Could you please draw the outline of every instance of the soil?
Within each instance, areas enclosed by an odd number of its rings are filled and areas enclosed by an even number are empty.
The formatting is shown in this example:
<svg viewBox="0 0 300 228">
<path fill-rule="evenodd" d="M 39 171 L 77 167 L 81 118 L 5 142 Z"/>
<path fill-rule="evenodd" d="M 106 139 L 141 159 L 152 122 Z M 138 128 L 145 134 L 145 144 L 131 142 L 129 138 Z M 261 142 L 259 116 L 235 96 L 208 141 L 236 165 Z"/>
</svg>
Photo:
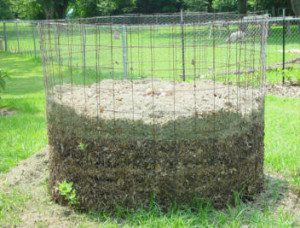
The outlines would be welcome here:
<svg viewBox="0 0 300 228">
<path fill-rule="evenodd" d="M 0 116 L 11 116 L 16 114 L 16 111 L 6 108 L 0 108 Z"/>
<path fill-rule="evenodd" d="M 285 85 L 279 84 L 271 85 L 267 85 L 267 92 L 271 94 L 283 97 L 285 97 L 300 98 L 300 86 L 288 84 L 288 83 Z"/>
<path fill-rule="evenodd" d="M 65 227 L 72 227 L 79 223 L 79 215 L 76 215 L 75 211 L 71 210 L 67 207 L 63 207 L 51 202 L 47 185 L 49 173 L 48 168 L 49 159 L 48 146 L 29 158 L 23 161 L 16 167 L 11 170 L 6 174 L 0 174 L 0 188 L 15 189 L 24 194 L 30 194 L 30 200 L 25 205 L 21 215 L 21 222 L 20 227 L 34 227 L 38 226 Z"/>
<path fill-rule="evenodd" d="M 98 226 L 97 222 L 90 219 L 79 213 L 72 210 L 67 207 L 58 205 L 51 201 L 46 184 L 49 174 L 48 165 L 49 159 L 48 146 L 46 148 L 37 153 L 26 160 L 22 161 L 18 166 L 14 168 L 8 173 L 0 175 L 0 189 L 16 189 L 26 194 L 31 195 L 30 199 L 22 209 L 21 218 L 21 224 L 17 227 L 35 227 L 39 226 L 44 227 L 73 227 L 77 226 L 81 223 L 84 223 L 88 227 L 94 227 Z M 268 174 L 266 179 L 264 191 L 255 197 L 253 202 L 249 202 L 249 208 L 254 208 L 263 211 L 265 207 L 271 208 L 275 215 L 277 213 L 282 209 L 287 211 L 294 215 L 297 220 L 295 224 L 292 224 L 296 227 L 300 225 L 300 199 L 291 190 L 281 176 Z M 274 199 L 274 191 L 278 193 Z"/>
</svg>

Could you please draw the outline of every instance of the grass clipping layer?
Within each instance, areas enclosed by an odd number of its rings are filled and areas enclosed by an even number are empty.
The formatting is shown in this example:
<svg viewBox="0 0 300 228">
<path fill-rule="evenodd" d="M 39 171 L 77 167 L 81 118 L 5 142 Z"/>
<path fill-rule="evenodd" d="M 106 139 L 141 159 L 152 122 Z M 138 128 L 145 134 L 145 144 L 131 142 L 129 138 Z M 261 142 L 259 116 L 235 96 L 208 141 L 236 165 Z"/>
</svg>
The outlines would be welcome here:
<svg viewBox="0 0 300 228">
<path fill-rule="evenodd" d="M 67 85 L 56 86 L 48 95 L 47 115 L 50 150 L 50 185 L 53 198 L 62 204 L 64 200 L 57 190 L 57 185 L 65 180 L 73 182 L 78 196 L 79 208 L 114 211 L 119 206 L 129 208 L 148 207 L 152 196 L 163 209 L 175 202 L 180 205 L 190 204 L 196 197 L 211 200 L 216 207 L 221 207 L 230 201 L 234 192 L 239 192 L 243 195 L 249 196 L 261 190 L 263 179 L 263 109 L 261 92 L 252 88 L 245 88 L 206 81 L 199 81 L 194 84 L 181 82 L 174 83 L 158 80 L 153 81 L 148 79 L 133 82 L 105 80 L 87 87 Z"/>
</svg>

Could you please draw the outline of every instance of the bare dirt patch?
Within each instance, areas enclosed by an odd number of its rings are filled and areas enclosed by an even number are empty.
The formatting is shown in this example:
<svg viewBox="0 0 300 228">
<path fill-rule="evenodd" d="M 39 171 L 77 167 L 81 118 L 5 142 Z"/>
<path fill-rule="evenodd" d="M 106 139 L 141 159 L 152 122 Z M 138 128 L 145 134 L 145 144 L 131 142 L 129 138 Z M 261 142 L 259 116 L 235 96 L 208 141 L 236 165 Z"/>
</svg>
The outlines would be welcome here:
<svg viewBox="0 0 300 228">
<path fill-rule="evenodd" d="M 285 97 L 300 98 L 300 86 L 296 86 L 288 84 L 284 85 L 280 84 L 270 85 L 271 84 L 267 85 L 267 92 L 271 94 L 283 97 Z"/>
<path fill-rule="evenodd" d="M 3 107 L 5 108 L 1 108 L 0 106 L 0 116 L 11 116 L 16 114 L 16 111 Z"/>
<path fill-rule="evenodd" d="M 17 189 L 26 194 L 30 194 L 30 199 L 26 204 L 20 216 L 22 221 L 19 227 L 34 227 L 38 225 L 56 227 L 72 227 L 81 221 L 80 215 L 67 207 L 63 207 L 56 204 L 51 201 L 48 190 L 48 185 L 47 183 L 49 174 L 48 171 L 48 164 L 49 160 L 48 155 L 48 146 L 42 150 L 29 158 L 23 161 L 16 167 L 6 174 L 0 175 L 0 184 L 1 188 L 10 189 Z"/>
</svg>

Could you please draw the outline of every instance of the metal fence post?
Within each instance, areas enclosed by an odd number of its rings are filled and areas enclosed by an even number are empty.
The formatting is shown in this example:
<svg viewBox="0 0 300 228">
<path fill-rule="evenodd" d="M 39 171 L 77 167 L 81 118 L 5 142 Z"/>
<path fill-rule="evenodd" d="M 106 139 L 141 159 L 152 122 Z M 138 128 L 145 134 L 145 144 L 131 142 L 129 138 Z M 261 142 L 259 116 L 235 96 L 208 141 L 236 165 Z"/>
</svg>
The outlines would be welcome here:
<svg viewBox="0 0 300 228">
<path fill-rule="evenodd" d="M 37 54 L 36 51 L 37 53 L 36 44 L 36 32 L 35 31 L 36 27 L 34 22 L 32 25 L 33 38 L 34 52 L 34 58 L 37 58 Z"/>
<path fill-rule="evenodd" d="M 181 32 L 181 39 L 182 55 L 182 78 L 184 82 L 186 77 L 185 72 L 185 43 L 184 38 L 185 40 L 184 35 L 184 23 L 183 10 L 181 10 L 180 15 Z"/>
<path fill-rule="evenodd" d="M 265 89 L 266 78 L 267 62 L 267 46 L 268 32 L 269 22 L 269 18 L 267 17 L 268 18 L 264 18 L 261 25 L 261 49 L 260 53 L 261 65 L 261 70 L 262 74 L 261 81 L 261 88 Z"/>
<path fill-rule="evenodd" d="M 123 69 L 124 73 L 123 78 L 126 79 L 127 79 L 128 73 L 128 62 L 127 58 L 128 60 L 127 49 L 127 36 L 126 27 L 124 24 L 122 27 L 122 44 L 123 60 Z"/>
<path fill-rule="evenodd" d="M 285 9 L 283 9 L 283 19 L 282 26 L 283 24 L 282 31 L 282 54 L 283 52 L 282 59 L 282 83 L 285 84 L 285 44 L 286 32 L 286 28 L 285 13 Z"/>
<path fill-rule="evenodd" d="M 3 22 L 3 26 L 4 38 L 4 49 L 6 53 L 8 51 L 7 36 L 6 26 L 6 22 Z"/>
<path fill-rule="evenodd" d="M 16 52 L 20 53 L 20 45 L 19 41 L 20 43 L 19 39 L 19 35 L 18 22 L 15 22 L 15 24 L 17 35 L 17 46 L 18 50 L 17 48 L 18 51 Z"/>
</svg>

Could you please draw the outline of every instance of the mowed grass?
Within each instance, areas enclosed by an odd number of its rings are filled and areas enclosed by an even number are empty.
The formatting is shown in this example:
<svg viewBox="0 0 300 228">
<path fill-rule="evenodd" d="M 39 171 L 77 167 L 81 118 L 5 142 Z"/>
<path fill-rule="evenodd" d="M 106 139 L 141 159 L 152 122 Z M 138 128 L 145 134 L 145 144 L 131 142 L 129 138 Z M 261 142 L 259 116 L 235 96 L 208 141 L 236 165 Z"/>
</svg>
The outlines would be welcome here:
<svg viewBox="0 0 300 228">
<path fill-rule="evenodd" d="M 281 194 L 281 187 L 288 185 L 285 181 L 268 177 L 265 191 L 255 203 L 243 202 L 236 196 L 235 205 L 222 210 L 216 210 L 207 203 L 199 201 L 187 209 L 179 209 L 175 208 L 164 214 L 153 204 L 150 210 L 140 210 L 136 212 L 128 212 L 120 210 L 115 217 L 106 214 L 96 213 L 79 214 L 78 224 L 87 227 L 90 223 L 108 227 L 117 227 L 121 226 L 128 227 L 136 226 L 143 227 L 187 227 L 196 226 L 213 227 L 217 226 L 238 227 L 244 225 L 263 227 L 267 226 L 280 227 L 288 227 L 294 224 L 296 218 L 276 203 Z M 16 110 L 16 116 L 0 117 L 0 172 L 6 172 L 20 161 L 37 151 L 47 143 L 45 119 L 45 106 L 41 63 L 30 58 L 11 54 L 0 53 L 0 67 L 9 71 L 11 78 L 8 82 L 6 91 L 1 95 L 0 105 Z M 265 130 L 265 166 L 267 171 L 271 173 L 276 172 L 285 177 L 296 191 L 300 188 L 299 180 L 300 134 L 300 99 L 284 98 L 273 96 L 267 96 L 266 101 L 265 119 L 266 123 Z M 0 225 L 19 224 L 23 206 L 30 200 L 25 189 L 21 191 L 12 188 L 4 192 L 0 187 Z"/>
<path fill-rule="evenodd" d="M 72 71 L 81 70 L 84 64 L 87 70 L 95 70 L 97 64 L 101 69 L 97 73 L 100 78 L 123 78 L 123 59 L 124 49 L 122 45 L 122 35 L 123 31 L 121 26 L 98 26 L 90 25 L 85 27 L 74 24 L 65 26 L 47 25 L 41 26 L 42 32 L 42 43 L 47 52 L 50 67 L 53 62 L 59 62 L 60 68 L 54 67 L 51 84 L 61 81 L 61 70 L 65 75 L 72 65 Z M 223 80 L 224 71 L 246 71 L 253 67 L 259 72 L 260 42 L 260 26 L 248 25 L 248 32 L 247 41 L 242 43 L 227 43 L 226 40 L 231 33 L 240 29 L 235 25 L 229 26 L 228 30 L 216 27 L 215 36 L 211 36 L 213 32 L 211 25 L 185 25 L 184 32 L 185 72 L 187 79 L 193 80 L 198 77 L 212 78 L 212 68 L 216 72 L 218 80 Z M 163 26 L 146 26 L 126 26 L 126 33 L 128 78 L 143 77 L 156 77 L 180 80 L 182 76 L 182 56 L 181 29 L 179 25 Z M 9 51 L 31 55 L 40 38 L 37 34 L 37 27 L 24 23 L 6 23 L 7 43 Z M 272 25 L 267 41 L 267 65 L 273 66 L 282 62 L 282 26 Z M 299 58 L 300 42 L 300 37 L 297 25 L 291 25 L 287 31 L 286 42 L 286 52 L 285 57 L 287 61 L 292 59 Z M 38 57 L 40 48 L 36 48 Z M 0 25 L 0 32 L 4 29 Z M 252 32 L 255 36 L 249 36 Z M 66 79 L 71 80 L 71 76 Z"/>
<path fill-rule="evenodd" d="M 5 70 L 9 73 L 10 77 L 7 81 L 7 85 L 5 90 L 2 94 L 1 92 L 0 107 L 5 107 L 15 111 L 16 113 L 10 116 L 0 116 L 0 172 L 8 171 L 11 167 L 15 166 L 19 161 L 28 157 L 43 147 L 47 144 L 45 114 L 45 102 L 43 80 L 41 63 L 30 58 L 7 54 L 0 52 L 0 68 Z"/>
<path fill-rule="evenodd" d="M 300 197 L 300 99 L 286 98 L 281 98 L 274 96 L 267 96 L 266 100 L 265 119 L 265 159 L 266 169 L 272 172 L 274 171 L 279 173 L 286 177 L 298 193 Z"/>
</svg>

